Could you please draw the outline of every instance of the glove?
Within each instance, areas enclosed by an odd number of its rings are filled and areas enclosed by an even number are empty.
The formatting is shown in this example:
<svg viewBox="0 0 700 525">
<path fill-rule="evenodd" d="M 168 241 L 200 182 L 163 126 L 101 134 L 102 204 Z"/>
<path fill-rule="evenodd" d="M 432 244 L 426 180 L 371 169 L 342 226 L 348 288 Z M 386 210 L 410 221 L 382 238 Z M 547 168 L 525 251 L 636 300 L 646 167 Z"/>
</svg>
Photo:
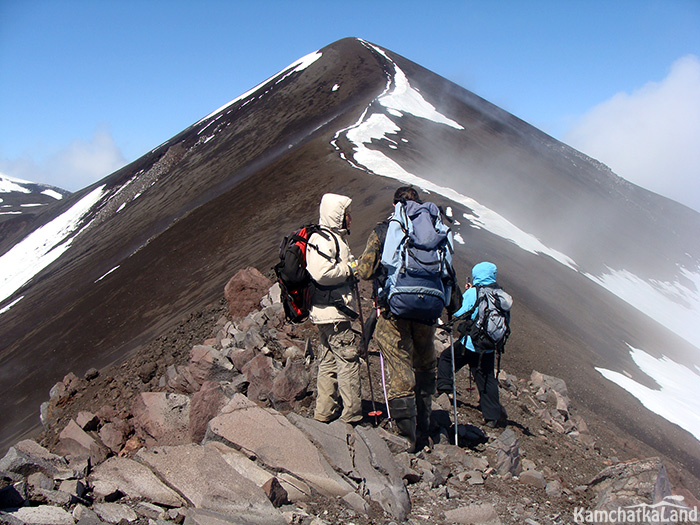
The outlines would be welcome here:
<svg viewBox="0 0 700 525">
<path fill-rule="evenodd" d="M 357 272 L 358 264 L 357 260 L 352 256 L 351 255 L 349 263 L 348 261 L 348 266 L 350 269 L 351 274 L 354 278 Z"/>
</svg>

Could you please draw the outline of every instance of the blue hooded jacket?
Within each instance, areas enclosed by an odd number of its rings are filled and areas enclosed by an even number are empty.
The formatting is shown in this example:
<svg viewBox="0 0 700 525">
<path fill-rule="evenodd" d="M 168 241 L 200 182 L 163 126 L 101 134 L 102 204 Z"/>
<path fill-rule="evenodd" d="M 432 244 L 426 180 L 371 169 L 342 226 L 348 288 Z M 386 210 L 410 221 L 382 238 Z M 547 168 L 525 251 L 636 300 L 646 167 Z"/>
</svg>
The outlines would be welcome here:
<svg viewBox="0 0 700 525">
<path fill-rule="evenodd" d="M 471 309 L 476 302 L 477 296 L 477 286 L 481 286 L 492 285 L 496 283 L 497 275 L 497 269 L 496 265 L 490 262 L 482 262 L 475 265 L 472 270 L 472 282 L 473 286 L 466 290 L 463 295 L 462 307 L 453 315 L 456 317 L 463 315 Z M 459 342 L 467 349 L 471 351 L 476 351 L 469 335 L 467 335 Z M 475 319 L 478 313 L 476 308 L 470 318 Z M 487 350 L 487 352 L 493 352 L 493 350 Z"/>
</svg>

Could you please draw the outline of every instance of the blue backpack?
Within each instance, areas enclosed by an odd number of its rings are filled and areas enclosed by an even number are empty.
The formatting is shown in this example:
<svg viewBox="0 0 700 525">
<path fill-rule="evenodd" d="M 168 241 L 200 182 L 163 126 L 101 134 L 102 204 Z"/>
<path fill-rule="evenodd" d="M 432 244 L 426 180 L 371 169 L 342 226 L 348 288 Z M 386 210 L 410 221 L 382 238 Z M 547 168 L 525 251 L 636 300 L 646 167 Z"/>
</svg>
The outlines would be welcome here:
<svg viewBox="0 0 700 525">
<path fill-rule="evenodd" d="M 382 293 L 386 299 L 392 313 L 398 317 L 430 323 L 438 319 L 444 307 L 449 304 L 453 282 L 452 258 L 453 244 L 451 231 L 443 224 L 439 208 L 433 202 L 421 203 L 411 201 L 397 203 L 388 227 L 381 262 L 387 271 L 387 279 Z"/>
</svg>

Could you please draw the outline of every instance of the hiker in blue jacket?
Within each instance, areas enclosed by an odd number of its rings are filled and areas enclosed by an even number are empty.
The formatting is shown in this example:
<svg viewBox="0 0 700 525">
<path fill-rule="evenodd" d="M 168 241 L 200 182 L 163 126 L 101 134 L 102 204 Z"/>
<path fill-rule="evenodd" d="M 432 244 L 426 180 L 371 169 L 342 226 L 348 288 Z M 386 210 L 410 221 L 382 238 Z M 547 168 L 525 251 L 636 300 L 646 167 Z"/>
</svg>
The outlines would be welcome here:
<svg viewBox="0 0 700 525">
<path fill-rule="evenodd" d="M 468 332 L 464 337 L 454 343 L 455 367 L 455 373 L 467 364 L 475 381 L 480 395 L 480 407 L 486 426 L 492 427 L 504 425 L 508 416 L 500 403 L 498 382 L 494 374 L 495 358 L 495 351 L 476 347 Z M 477 289 L 481 287 L 490 287 L 497 288 L 502 305 L 509 311 L 512 304 L 512 298 L 496 286 L 497 268 L 495 264 L 488 262 L 481 262 L 473 267 L 472 274 L 472 283 L 467 283 L 462 302 L 462 306 L 454 315 L 456 319 L 474 309 L 470 319 L 475 320 L 479 309 L 474 307 L 477 301 Z M 438 362 L 437 385 L 438 393 L 447 393 L 451 396 L 453 392 L 452 355 L 452 349 L 448 348 L 442 352 Z"/>
</svg>

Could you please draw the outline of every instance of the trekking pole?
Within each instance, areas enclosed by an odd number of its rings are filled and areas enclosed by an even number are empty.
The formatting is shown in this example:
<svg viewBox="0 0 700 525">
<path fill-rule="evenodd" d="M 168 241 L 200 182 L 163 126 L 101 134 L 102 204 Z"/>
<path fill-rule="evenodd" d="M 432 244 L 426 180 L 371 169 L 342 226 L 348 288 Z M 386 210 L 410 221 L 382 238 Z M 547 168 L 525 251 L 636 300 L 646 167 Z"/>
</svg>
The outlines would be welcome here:
<svg viewBox="0 0 700 525">
<path fill-rule="evenodd" d="M 390 428 L 392 427 L 391 414 L 388 399 L 386 386 L 385 373 L 384 361 L 383 354 L 380 349 L 379 353 L 380 357 L 380 367 L 382 376 L 382 380 L 383 390 L 385 400 L 385 404 L 387 411 L 387 420 Z"/>
<path fill-rule="evenodd" d="M 353 276 L 354 286 L 354 290 L 356 297 L 358 308 L 359 319 L 361 328 L 362 344 L 367 367 L 371 398 L 373 410 L 369 415 L 375 417 L 375 426 L 378 426 L 378 416 L 382 414 L 382 412 L 377 410 L 374 398 L 372 379 L 369 364 L 369 357 L 368 346 L 365 334 L 365 329 L 360 297 L 358 279 Z"/>
<path fill-rule="evenodd" d="M 453 339 L 452 326 L 450 326 L 449 335 L 450 339 L 451 355 L 452 375 L 453 385 L 453 403 L 454 415 L 455 437 L 455 446 L 459 446 L 458 441 L 458 432 L 457 409 L 456 382 L 455 360 L 454 343 Z"/>
<path fill-rule="evenodd" d="M 376 277 L 373 281 L 373 307 L 372 314 L 365 329 L 367 332 L 367 345 L 368 347 L 377 322 L 381 315 L 381 311 L 378 298 L 378 280 Z M 386 377 L 383 353 L 379 348 L 380 363 L 381 377 L 386 410 L 387 412 L 387 421 L 390 429 L 392 427 L 391 414 L 388 399 L 386 383 Z M 373 319 L 373 323 L 369 322 Z"/>
</svg>

